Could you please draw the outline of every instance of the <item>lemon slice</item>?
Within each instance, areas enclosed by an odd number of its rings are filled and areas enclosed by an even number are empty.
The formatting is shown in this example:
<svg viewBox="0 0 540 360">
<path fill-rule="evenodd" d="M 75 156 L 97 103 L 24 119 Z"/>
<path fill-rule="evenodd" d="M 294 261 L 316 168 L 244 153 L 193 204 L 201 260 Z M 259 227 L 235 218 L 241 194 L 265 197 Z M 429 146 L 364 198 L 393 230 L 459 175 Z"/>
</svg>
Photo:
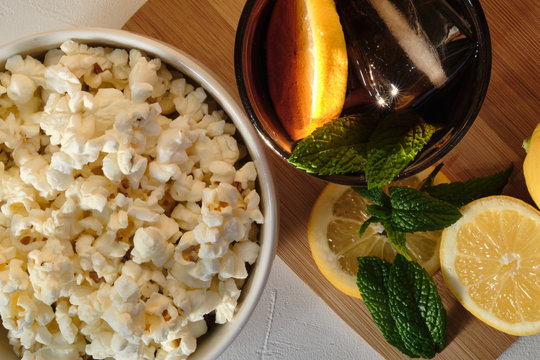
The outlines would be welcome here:
<svg viewBox="0 0 540 360">
<path fill-rule="evenodd" d="M 443 231 L 440 249 L 441 270 L 446 284 L 465 308 L 481 320 L 503 332 L 520 336 L 534 334 L 540 332 L 540 259 L 540 212 L 533 207 L 516 198 L 504 196 L 491 196 L 474 201 L 460 209 L 464 217 Z"/>
<path fill-rule="evenodd" d="M 305 137 L 318 127 L 336 117 L 341 113 L 346 94 L 348 67 L 347 52 L 344 34 L 333 0 L 277 0 L 274 6 L 267 30 L 266 53 L 268 87 L 275 110 L 283 125 L 294 141 Z"/>
<path fill-rule="evenodd" d="M 312 209 L 308 226 L 308 238 L 312 254 L 317 266 L 325 277 L 337 288 L 348 295 L 360 298 L 360 293 L 356 284 L 356 274 L 358 270 L 357 257 L 370 256 L 376 256 L 392 262 L 396 253 L 384 232 L 384 228 L 379 224 L 371 224 L 363 235 L 359 238 L 358 233 L 361 225 L 368 217 L 364 212 L 369 201 L 357 194 L 351 187 L 329 183 L 323 190 Z M 441 230 L 431 232 L 419 232 L 406 235 L 408 253 L 432 275 L 439 269 L 439 246 Z M 419 188 L 423 180 L 432 170 L 431 168 L 417 175 L 395 183 L 392 185 L 407 186 Z M 434 183 L 448 182 L 447 178 L 440 173 L 434 179 Z"/>
</svg>

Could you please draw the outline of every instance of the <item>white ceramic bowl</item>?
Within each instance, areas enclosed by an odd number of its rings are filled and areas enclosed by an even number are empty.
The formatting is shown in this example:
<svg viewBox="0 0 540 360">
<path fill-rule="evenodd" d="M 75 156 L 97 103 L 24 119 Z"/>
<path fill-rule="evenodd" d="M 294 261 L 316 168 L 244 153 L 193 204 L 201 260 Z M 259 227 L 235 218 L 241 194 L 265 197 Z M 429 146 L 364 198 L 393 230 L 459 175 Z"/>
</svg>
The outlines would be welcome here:
<svg viewBox="0 0 540 360">
<path fill-rule="evenodd" d="M 164 43 L 142 36 L 120 30 L 93 28 L 83 28 L 47 32 L 24 38 L 10 43 L 0 48 L 0 69 L 4 68 L 6 59 L 15 54 L 38 56 L 47 50 L 58 47 L 65 41 L 70 39 L 87 44 L 129 49 L 136 48 L 150 56 L 159 58 L 170 66 L 192 79 L 193 83 L 200 84 L 221 106 L 236 126 L 258 171 L 258 182 L 261 199 L 261 209 L 265 218 L 265 223 L 260 230 L 260 251 L 258 259 L 251 269 L 238 303 L 237 311 L 232 321 L 226 324 L 216 326 L 198 342 L 197 350 L 191 355 L 190 360 L 208 360 L 217 358 L 235 339 L 251 315 L 262 293 L 268 277 L 275 254 L 278 226 L 277 201 L 268 161 L 258 135 L 242 109 L 208 69 L 202 66 L 193 58 L 183 52 Z M 7 333 L 0 325 L 0 360 L 15 360 L 16 358 L 7 340 Z"/>
</svg>

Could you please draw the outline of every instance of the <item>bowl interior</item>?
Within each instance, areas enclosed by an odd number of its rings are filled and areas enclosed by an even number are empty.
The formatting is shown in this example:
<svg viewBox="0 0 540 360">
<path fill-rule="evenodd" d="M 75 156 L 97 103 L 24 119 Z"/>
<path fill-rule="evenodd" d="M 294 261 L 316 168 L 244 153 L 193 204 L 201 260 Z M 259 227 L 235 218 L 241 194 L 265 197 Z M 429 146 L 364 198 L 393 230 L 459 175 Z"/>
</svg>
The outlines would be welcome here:
<svg viewBox="0 0 540 360">
<path fill-rule="evenodd" d="M 150 56 L 159 58 L 169 66 L 176 69 L 192 80 L 192 84 L 202 86 L 205 90 L 221 107 L 234 123 L 251 158 L 254 162 L 258 173 L 257 186 L 261 199 L 261 210 L 266 221 L 260 228 L 259 242 L 260 252 L 256 262 L 249 270 L 249 275 L 244 285 L 233 320 L 223 325 L 216 325 L 209 329 L 208 333 L 199 339 L 196 351 L 191 355 L 189 359 L 215 359 L 231 344 L 251 315 L 264 289 L 275 254 L 278 225 L 277 202 L 268 160 L 256 133 L 240 107 L 219 83 L 213 73 L 200 65 L 197 61 L 181 51 L 161 42 L 125 31 L 109 29 L 89 28 L 54 31 L 25 38 L 8 44 L 0 48 L 0 70 L 4 67 L 6 59 L 15 54 L 39 56 L 47 50 L 59 47 L 65 41 L 70 39 L 87 44 L 129 49 L 136 48 Z M 3 327 L 0 331 L 0 359 L 16 359 L 7 340 L 7 333 Z"/>
<path fill-rule="evenodd" d="M 452 2 L 455 9 L 470 25 L 470 38 L 474 47 L 467 65 L 462 67 L 456 75 L 450 78 L 438 91 L 437 97 L 443 100 L 428 104 L 417 102 L 415 109 L 425 118 L 439 118 L 444 128 L 436 133 L 428 144 L 397 178 L 403 178 L 416 174 L 438 161 L 460 141 L 472 124 L 479 112 L 488 87 L 491 68 L 491 46 L 488 27 L 481 7 L 477 0 Z M 266 74 L 265 51 L 266 33 L 271 12 L 275 1 L 267 0 L 248 0 L 245 6 L 238 25 L 235 47 L 235 67 L 237 83 L 242 103 L 252 122 L 269 147 L 283 158 L 288 159 L 294 144 L 282 126 L 273 107 L 268 90 Z M 345 174 L 347 175 L 316 176 L 328 181 L 350 185 L 366 185 L 363 173 Z M 349 54 L 349 64 L 351 64 L 351 59 Z"/>
</svg>

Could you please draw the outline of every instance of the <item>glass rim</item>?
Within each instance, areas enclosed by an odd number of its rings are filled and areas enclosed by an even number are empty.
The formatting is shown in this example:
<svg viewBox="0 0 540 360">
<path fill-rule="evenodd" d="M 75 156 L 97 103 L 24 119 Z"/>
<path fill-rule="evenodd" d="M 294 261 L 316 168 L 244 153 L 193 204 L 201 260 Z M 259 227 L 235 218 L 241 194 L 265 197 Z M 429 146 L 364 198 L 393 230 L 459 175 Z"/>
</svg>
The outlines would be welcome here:
<svg viewBox="0 0 540 360">
<path fill-rule="evenodd" d="M 434 152 L 423 156 L 421 151 L 394 180 L 397 180 L 412 176 L 439 162 L 445 156 L 460 142 L 471 127 L 479 114 L 487 93 L 491 76 L 492 60 L 492 51 L 490 34 L 488 24 L 483 10 L 479 0 L 461 0 L 476 32 L 477 40 L 476 51 L 474 55 L 482 65 L 478 67 L 473 83 L 476 88 L 469 107 L 463 116 L 463 120 L 444 135 L 441 140 L 448 136 L 447 140 Z M 247 0 L 240 17 L 235 37 L 234 54 L 234 64 L 237 86 L 242 104 L 251 122 L 263 140 L 279 157 L 288 162 L 290 153 L 281 147 L 263 125 L 256 110 L 253 105 L 253 100 L 248 89 L 249 79 L 247 79 L 247 51 L 254 36 L 252 23 L 252 14 L 256 5 L 262 0 Z M 360 173 L 325 175 L 314 174 L 297 168 L 297 170 L 326 181 L 346 185 L 366 186 L 364 173 Z"/>
</svg>

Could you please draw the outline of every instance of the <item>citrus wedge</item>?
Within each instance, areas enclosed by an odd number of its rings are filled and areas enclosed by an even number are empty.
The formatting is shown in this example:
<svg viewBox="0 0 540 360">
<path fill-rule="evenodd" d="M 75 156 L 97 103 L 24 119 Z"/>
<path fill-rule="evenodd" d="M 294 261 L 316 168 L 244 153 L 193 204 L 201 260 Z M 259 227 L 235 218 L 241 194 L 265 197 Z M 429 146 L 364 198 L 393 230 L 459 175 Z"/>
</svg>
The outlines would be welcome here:
<svg viewBox="0 0 540 360">
<path fill-rule="evenodd" d="M 540 207 L 540 123 L 534 130 L 529 143 L 528 151 L 523 164 L 523 171 L 528 191 L 537 206 Z"/>
<path fill-rule="evenodd" d="M 345 100 L 348 68 L 347 53 L 343 30 L 333 0 L 277 0 L 274 6 L 267 31 L 266 52 L 268 85 L 272 101 L 277 114 L 287 132 L 293 140 L 304 138 L 317 128 L 340 114 Z"/>
<path fill-rule="evenodd" d="M 464 307 L 481 320 L 503 332 L 515 335 L 528 335 L 540 332 L 540 265 L 540 211 L 518 199 L 501 195 L 483 198 L 472 202 L 461 209 L 463 217 L 451 226 L 443 231 L 440 249 L 441 270 L 447 285 Z"/>
<path fill-rule="evenodd" d="M 359 238 L 358 233 L 361 225 L 368 217 L 364 212 L 369 201 L 357 194 L 351 187 L 329 183 L 323 190 L 312 209 L 308 226 L 308 238 L 312 254 L 316 264 L 324 276 L 337 288 L 348 295 L 360 298 L 360 293 L 356 284 L 356 274 L 358 270 L 357 258 L 365 256 L 376 256 L 392 262 L 396 254 L 395 250 L 388 240 L 381 224 L 371 224 L 363 235 Z M 420 232 L 406 235 L 408 253 L 432 275 L 439 269 L 439 245 L 441 230 L 432 232 Z M 403 186 L 420 187 L 424 178 L 431 172 L 431 168 L 415 176 L 411 177 L 393 184 Z M 434 179 L 434 183 L 448 182 L 447 178 L 440 172 Z"/>
</svg>

